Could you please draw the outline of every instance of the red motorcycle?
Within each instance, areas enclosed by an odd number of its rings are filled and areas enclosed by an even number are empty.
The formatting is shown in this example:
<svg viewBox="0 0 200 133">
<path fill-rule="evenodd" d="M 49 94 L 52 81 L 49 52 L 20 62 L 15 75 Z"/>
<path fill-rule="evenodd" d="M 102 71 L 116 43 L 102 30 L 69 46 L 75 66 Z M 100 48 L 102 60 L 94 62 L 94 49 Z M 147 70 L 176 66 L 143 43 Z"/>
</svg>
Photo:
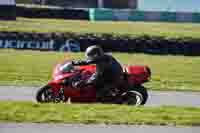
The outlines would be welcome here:
<svg viewBox="0 0 200 133">
<path fill-rule="evenodd" d="M 147 90 L 143 85 L 144 83 L 149 81 L 151 76 L 151 69 L 147 66 L 123 66 L 123 74 L 122 79 L 120 83 L 116 83 L 115 87 L 109 88 L 112 95 L 106 96 L 101 101 L 96 98 L 96 89 L 92 86 L 88 86 L 84 88 L 76 88 L 75 83 L 81 80 L 87 80 L 94 73 L 96 68 L 95 65 L 79 66 L 71 66 L 69 61 L 64 62 L 64 63 L 56 65 L 53 72 L 52 79 L 47 85 L 41 88 L 37 91 L 36 98 L 37 101 L 42 103 L 55 102 L 66 102 L 70 100 L 73 103 L 93 103 L 97 102 L 106 103 L 117 104 L 140 105 L 144 105 L 148 99 L 148 95 Z M 66 82 L 63 84 L 64 80 Z"/>
</svg>

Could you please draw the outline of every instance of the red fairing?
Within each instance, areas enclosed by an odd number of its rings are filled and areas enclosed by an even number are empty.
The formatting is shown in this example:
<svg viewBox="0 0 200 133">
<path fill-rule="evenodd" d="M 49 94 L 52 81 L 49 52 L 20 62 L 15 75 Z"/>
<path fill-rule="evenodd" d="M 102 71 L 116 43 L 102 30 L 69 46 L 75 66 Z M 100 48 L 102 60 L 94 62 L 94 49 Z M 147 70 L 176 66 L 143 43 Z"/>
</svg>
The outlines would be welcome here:
<svg viewBox="0 0 200 133">
<path fill-rule="evenodd" d="M 73 75 L 75 73 L 62 73 L 59 69 L 62 64 L 57 64 L 54 69 L 53 71 L 52 78 L 55 79 L 55 77 L 59 76 L 62 77 L 60 76 L 65 77 L 69 77 Z M 79 70 L 81 70 L 93 73 L 96 71 L 96 66 L 94 65 L 88 65 L 84 66 L 79 66 Z"/>
<path fill-rule="evenodd" d="M 79 67 L 80 69 L 89 71 L 93 73 L 96 71 L 96 66 L 94 65 L 87 65 L 85 66 L 81 66 Z"/>
<path fill-rule="evenodd" d="M 151 76 L 151 72 L 149 67 L 147 66 L 128 66 L 130 67 L 126 67 L 126 71 L 128 74 L 128 82 L 131 84 L 143 84 L 145 82 L 149 81 L 149 80 Z"/>
<path fill-rule="evenodd" d="M 54 68 L 52 76 L 52 79 L 48 84 L 53 87 L 53 92 L 55 96 L 58 96 L 60 88 L 64 88 L 65 89 L 64 94 L 66 98 L 70 96 L 71 102 L 95 102 L 96 100 L 96 91 L 93 87 L 89 87 L 85 89 L 84 88 L 80 89 L 73 88 L 69 86 L 64 86 L 60 84 L 65 78 L 69 78 L 80 73 L 81 73 L 81 80 L 86 80 L 95 72 L 96 68 L 97 67 L 93 65 L 81 66 L 77 67 L 77 71 L 76 69 L 75 71 L 70 73 L 71 72 L 63 72 L 59 69 L 62 64 L 57 64 Z"/>
<path fill-rule="evenodd" d="M 57 64 L 54 68 L 52 75 L 53 78 L 62 73 L 61 72 L 59 69 L 59 68 L 61 65 L 62 64 Z"/>
<path fill-rule="evenodd" d="M 86 88 L 76 89 L 78 88 L 73 88 L 71 84 L 69 82 L 69 85 L 65 86 L 62 84 L 64 80 L 65 79 L 69 79 L 75 76 L 80 75 L 81 75 L 79 80 L 86 80 L 91 77 L 91 76 L 96 70 L 96 66 L 94 65 L 90 65 L 77 67 L 71 72 L 63 72 L 60 70 L 60 66 L 64 64 L 57 64 L 53 70 L 52 79 L 48 84 L 49 85 L 52 87 L 53 93 L 56 96 L 58 96 L 61 88 L 64 88 L 64 95 L 66 99 L 70 97 L 71 101 L 74 102 L 96 102 L 96 89 L 92 86 L 90 86 Z M 128 81 L 129 84 L 140 85 L 146 82 L 150 79 L 151 73 L 150 68 L 146 66 L 126 66 L 128 67 L 124 67 L 127 78 L 124 78 L 124 80 L 128 80 Z M 123 82 L 126 83 L 128 83 L 127 82 Z"/>
</svg>

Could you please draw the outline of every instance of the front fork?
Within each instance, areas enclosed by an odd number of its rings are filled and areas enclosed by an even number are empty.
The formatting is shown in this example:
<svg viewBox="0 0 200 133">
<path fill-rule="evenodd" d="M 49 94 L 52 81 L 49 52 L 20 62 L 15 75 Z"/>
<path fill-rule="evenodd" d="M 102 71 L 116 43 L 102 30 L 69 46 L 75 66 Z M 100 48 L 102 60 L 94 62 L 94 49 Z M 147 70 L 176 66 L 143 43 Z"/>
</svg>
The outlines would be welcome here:
<svg viewBox="0 0 200 133">
<path fill-rule="evenodd" d="M 52 90 L 53 98 L 54 102 L 59 103 L 60 102 L 64 102 L 65 100 L 64 89 L 64 85 L 62 84 L 57 85 L 59 84 L 55 84 L 51 82 L 51 83 L 48 84 L 51 86 L 53 86 Z"/>
<path fill-rule="evenodd" d="M 58 94 L 56 98 L 56 101 L 61 102 L 65 102 L 64 88 L 63 86 L 61 89 L 60 87 Z"/>
</svg>

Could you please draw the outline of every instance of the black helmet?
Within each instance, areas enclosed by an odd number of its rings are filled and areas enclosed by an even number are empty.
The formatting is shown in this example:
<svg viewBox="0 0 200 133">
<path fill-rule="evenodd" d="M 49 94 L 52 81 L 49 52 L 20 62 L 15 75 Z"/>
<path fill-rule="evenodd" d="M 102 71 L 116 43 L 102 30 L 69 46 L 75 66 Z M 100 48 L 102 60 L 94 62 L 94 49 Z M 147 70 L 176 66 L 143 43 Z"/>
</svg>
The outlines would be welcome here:
<svg viewBox="0 0 200 133">
<path fill-rule="evenodd" d="M 103 49 L 101 47 L 94 45 L 89 47 L 86 49 L 85 55 L 87 59 L 91 60 L 95 58 L 96 57 L 105 55 L 104 54 Z"/>
</svg>

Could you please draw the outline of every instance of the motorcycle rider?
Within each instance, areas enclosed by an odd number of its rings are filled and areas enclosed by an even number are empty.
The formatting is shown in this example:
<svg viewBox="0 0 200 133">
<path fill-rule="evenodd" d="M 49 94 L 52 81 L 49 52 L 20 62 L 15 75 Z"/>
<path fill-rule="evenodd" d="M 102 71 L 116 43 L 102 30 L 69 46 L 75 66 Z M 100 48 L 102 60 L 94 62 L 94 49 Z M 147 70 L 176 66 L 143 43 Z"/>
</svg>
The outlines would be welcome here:
<svg viewBox="0 0 200 133">
<path fill-rule="evenodd" d="M 87 60 L 77 61 L 72 61 L 72 64 L 75 65 L 83 65 L 96 64 L 96 72 L 86 81 L 80 81 L 76 83 L 76 87 L 80 88 L 89 85 L 94 85 L 97 91 L 97 95 L 96 93 L 98 99 L 102 99 L 105 95 L 109 95 L 110 92 L 109 91 L 110 87 L 120 82 L 122 76 L 123 70 L 120 64 L 115 58 L 110 55 L 105 54 L 102 48 L 96 45 L 94 45 L 87 48 L 85 53 L 86 59 Z"/>
</svg>

